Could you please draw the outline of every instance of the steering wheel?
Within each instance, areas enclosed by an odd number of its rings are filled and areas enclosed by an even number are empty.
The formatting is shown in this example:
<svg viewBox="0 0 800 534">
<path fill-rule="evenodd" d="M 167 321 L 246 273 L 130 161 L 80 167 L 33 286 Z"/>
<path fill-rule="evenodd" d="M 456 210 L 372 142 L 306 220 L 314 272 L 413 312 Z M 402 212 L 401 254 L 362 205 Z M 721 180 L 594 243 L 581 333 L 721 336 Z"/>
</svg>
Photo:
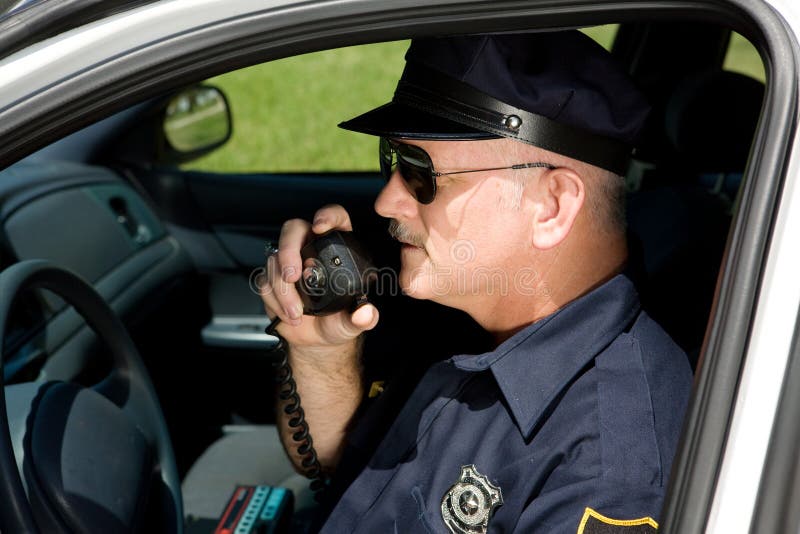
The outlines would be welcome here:
<svg viewBox="0 0 800 534">
<path fill-rule="evenodd" d="M 123 324 L 99 294 L 80 277 L 47 261 L 27 260 L 13 265 L 0 274 L 0 409 L 0 416 L 6 415 L 0 427 L 0 531 L 9 533 L 28 532 L 53 532 L 76 533 L 154 531 L 182 533 L 183 515 L 178 471 L 166 424 L 155 391 L 142 360 Z M 3 354 L 5 332 L 13 302 L 23 291 L 37 288 L 48 289 L 72 305 L 110 350 L 112 362 L 109 374 L 91 387 L 85 387 L 69 382 L 33 382 L 5 387 L 3 380 Z"/>
</svg>

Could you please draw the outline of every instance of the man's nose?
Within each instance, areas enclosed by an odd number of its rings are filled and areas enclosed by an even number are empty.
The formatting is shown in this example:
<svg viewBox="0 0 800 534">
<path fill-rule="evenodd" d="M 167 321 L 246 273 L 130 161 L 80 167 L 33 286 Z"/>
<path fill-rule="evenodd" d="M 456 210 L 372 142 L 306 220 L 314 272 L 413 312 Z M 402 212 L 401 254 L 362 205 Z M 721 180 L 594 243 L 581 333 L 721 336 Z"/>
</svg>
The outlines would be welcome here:
<svg viewBox="0 0 800 534">
<path fill-rule="evenodd" d="M 414 196 L 409 192 L 399 171 L 396 168 L 389 180 L 379 194 L 375 201 L 374 207 L 376 212 L 383 217 L 402 220 L 416 217 L 419 204 Z"/>
</svg>

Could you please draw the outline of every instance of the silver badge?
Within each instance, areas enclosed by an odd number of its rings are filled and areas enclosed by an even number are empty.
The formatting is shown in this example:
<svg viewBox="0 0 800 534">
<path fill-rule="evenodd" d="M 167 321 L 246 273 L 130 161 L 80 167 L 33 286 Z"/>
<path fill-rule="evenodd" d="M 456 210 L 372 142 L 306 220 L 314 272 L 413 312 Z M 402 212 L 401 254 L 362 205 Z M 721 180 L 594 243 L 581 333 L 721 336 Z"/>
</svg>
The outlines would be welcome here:
<svg viewBox="0 0 800 534">
<path fill-rule="evenodd" d="M 474 465 L 461 466 L 461 474 L 457 483 L 448 490 L 442 499 L 441 508 L 442 517 L 449 530 L 454 534 L 486 534 L 489 520 L 495 508 L 503 504 L 502 492 L 499 487 L 492 485 L 486 476 L 479 474 Z"/>
</svg>

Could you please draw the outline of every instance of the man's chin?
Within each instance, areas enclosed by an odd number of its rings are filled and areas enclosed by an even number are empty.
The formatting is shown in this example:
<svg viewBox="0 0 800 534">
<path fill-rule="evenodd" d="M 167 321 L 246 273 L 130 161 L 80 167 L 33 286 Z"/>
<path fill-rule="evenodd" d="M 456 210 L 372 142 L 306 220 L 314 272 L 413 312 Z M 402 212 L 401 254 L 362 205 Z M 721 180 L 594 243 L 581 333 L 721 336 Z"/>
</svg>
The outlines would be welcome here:
<svg viewBox="0 0 800 534">
<path fill-rule="evenodd" d="M 408 245 L 404 245 L 405 252 L 401 253 L 401 268 L 398 277 L 399 286 L 403 294 L 410 297 L 418 299 L 428 299 L 435 300 L 436 295 L 435 286 L 436 277 L 434 274 L 433 267 L 427 254 L 424 249 Z"/>
<path fill-rule="evenodd" d="M 425 276 L 418 267 L 414 268 L 409 268 L 404 263 L 399 275 L 399 286 L 403 295 L 417 299 L 430 299 L 432 295 Z"/>
</svg>

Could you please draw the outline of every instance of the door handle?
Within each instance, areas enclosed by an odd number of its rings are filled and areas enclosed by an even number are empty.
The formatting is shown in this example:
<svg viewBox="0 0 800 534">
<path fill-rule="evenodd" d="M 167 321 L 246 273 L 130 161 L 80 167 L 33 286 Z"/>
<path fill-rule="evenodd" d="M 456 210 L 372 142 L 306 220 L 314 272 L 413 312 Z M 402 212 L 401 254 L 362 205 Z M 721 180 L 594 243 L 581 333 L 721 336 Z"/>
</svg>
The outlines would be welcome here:
<svg viewBox="0 0 800 534">
<path fill-rule="evenodd" d="M 210 322 L 202 330 L 201 334 L 204 344 L 215 347 L 229 348 L 269 350 L 278 343 L 277 337 L 266 334 L 264 330 L 269 323 L 268 317 L 262 315 L 215 315 Z"/>
</svg>

